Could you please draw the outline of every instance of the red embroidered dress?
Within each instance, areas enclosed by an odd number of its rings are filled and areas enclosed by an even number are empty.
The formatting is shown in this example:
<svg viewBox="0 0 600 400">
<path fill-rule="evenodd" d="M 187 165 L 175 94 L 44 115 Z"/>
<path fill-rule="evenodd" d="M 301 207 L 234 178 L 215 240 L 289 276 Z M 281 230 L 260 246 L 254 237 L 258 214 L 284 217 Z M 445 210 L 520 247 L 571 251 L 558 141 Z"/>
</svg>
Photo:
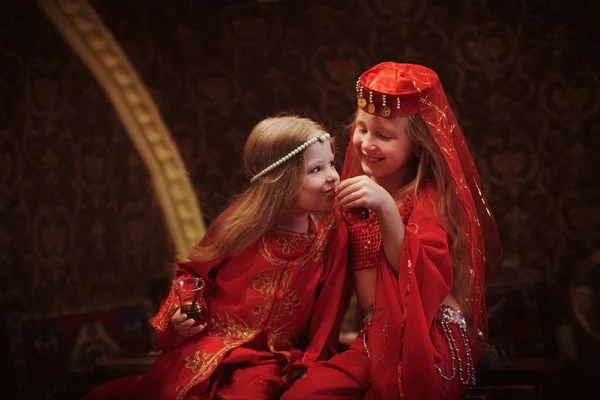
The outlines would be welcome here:
<svg viewBox="0 0 600 400">
<path fill-rule="evenodd" d="M 222 258 L 207 262 L 192 261 L 180 263 L 177 267 L 177 277 L 200 276 L 206 280 L 205 293 L 209 323 L 202 332 L 189 338 L 178 335 L 170 322 L 173 313 L 179 307 L 177 295 L 172 290 L 161 304 L 159 312 L 150 322 L 157 331 L 158 347 L 164 351 L 147 374 L 136 378 L 139 382 L 132 395 L 121 394 L 123 398 L 166 399 L 203 398 L 209 399 L 221 390 L 252 398 L 256 395 L 277 397 L 291 370 L 306 368 L 317 360 L 327 359 L 336 352 L 341 323 L 350 291 L 346 271 L 346 248 L 347 232 L 334 213 L 329 213 L 322 222 L 317 233 L 297 233 L 278 229 L 267 232 L 259 241 L 230 258 Z"/>
</svg>

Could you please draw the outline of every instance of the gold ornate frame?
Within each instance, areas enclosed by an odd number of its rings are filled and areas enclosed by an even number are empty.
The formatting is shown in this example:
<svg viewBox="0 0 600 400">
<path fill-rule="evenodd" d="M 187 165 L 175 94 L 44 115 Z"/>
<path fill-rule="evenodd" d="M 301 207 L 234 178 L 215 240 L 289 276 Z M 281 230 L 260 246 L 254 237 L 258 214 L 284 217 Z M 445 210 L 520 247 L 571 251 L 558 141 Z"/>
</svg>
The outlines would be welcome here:
<svg viewBox="0 0 600 400">
<path fill-rule="evenodd" d="M 124 52 L 88 1 L 84 0 L 38 0 L 41 7 L 55 26 L 88 68 L 106 93 L 133 143 L 140 154 L 151 175 L 155 192 L 162 208 L 168 228 L 178 254 L 186 257 L 191 247 L 205 234 L 205 228 L 197 198 L 176 145 L 158 109 L 148 91 Z"/>
</svg>

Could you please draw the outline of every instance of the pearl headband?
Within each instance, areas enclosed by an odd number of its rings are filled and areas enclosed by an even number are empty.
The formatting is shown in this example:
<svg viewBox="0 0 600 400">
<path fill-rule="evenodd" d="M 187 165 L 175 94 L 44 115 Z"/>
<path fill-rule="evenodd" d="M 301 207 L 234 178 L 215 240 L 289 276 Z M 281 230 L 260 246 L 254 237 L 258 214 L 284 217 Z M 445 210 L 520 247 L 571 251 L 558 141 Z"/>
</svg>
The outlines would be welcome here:
<svg viewBox="0 0 600 400">
<path fill-rule="evenodd" d="M 250 179 L 251 183 L 252 182 L 257 179 L 271 171 L 290 159 L 304 150 L 309 146 L 317 142 L 317 141 L 322 142 L 329 139 L 330 135 L 328 132 L 317 137 L 314 137 L 308 140 L 304 143 L 296 148 L 286 155 L 264 169 Z"/>
</svg>

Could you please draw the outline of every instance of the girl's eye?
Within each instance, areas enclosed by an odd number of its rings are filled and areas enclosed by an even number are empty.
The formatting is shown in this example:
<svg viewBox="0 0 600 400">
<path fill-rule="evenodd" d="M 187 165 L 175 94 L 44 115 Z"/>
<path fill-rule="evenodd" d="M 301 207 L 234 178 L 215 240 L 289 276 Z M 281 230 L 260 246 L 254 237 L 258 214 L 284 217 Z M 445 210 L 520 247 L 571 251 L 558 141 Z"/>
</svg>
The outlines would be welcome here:
<svg viewBox="0 0 600 400">
<path fill-rule="evenodd" d="M 316 167 L 311 170 L 310 169 L 310 173 L 316 173 L 321 171 L 321 167 L 319 166 L 317 167 Z"/>
</svg>

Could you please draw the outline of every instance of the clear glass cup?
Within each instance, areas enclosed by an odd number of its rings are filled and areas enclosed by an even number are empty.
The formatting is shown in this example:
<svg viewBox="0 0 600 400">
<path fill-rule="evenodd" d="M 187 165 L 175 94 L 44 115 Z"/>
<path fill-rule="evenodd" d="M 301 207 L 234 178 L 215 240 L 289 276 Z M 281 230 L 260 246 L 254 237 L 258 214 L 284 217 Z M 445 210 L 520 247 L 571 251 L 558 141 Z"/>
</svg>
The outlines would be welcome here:
<svg viewBox="0 0 600 400">
<path fill-rule="evenodd" d="M 188 319 L 192 318 L 194 321 L 194 326 L 205 324 L 207 320 L 207 316 L 206 303 L 203 294 L 205 286 L 205 281 L 201 278 L 184 278 L 177 280 L 174 284 L 174 288 L 180 300 L 180 312 L 186 315 Z"/>
</svg>

